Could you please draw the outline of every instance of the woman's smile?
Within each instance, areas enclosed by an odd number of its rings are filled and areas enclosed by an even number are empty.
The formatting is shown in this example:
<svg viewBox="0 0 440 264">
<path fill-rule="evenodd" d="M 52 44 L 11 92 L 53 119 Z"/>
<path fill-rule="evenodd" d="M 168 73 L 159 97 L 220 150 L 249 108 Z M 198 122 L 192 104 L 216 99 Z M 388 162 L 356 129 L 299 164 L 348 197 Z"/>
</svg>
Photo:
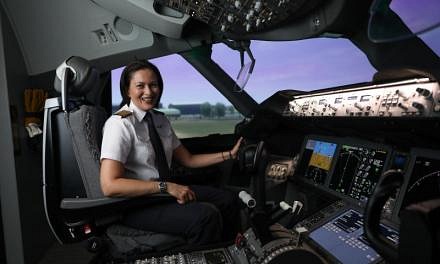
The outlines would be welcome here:
<svg viewBox="0 0 440 264">
<path fill-rule="evenodd" d="M 128 91 L 128 95 L 134 104 L 139 108 L 145 111 L 147 111 L 155 107 L 161 92 L 160 88 L 158 84 L 157 78 L 154 72 L 148 69 L 142 69 L 133 73 Z"/>
</svg>

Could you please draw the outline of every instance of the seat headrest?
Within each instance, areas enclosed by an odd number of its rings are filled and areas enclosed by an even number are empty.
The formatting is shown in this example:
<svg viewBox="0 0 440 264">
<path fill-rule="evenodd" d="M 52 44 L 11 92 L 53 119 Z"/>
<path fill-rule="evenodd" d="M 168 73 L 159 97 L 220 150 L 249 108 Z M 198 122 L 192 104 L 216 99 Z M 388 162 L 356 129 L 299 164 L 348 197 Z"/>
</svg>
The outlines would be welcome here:
<svg viewBox="0 0 440 264">
<path fill-rule="evenodd" d="M 61 93 L 61 82 L 63 71 L 67 69 L 71 70 L 72 74 L 70 79 L 67 84 L 67 94 L 73 96 L 78 96 L 76 97 L 84 96 L 96 86 L 98 85 L 99 81 L 99 74 L 97 69 L 90 65 L 89 61 L 83 58 L 76 56 L 72 56 L 62 63 L 56 70 L 56 75 L 54 85 L 55 90 Z"/>
</svg>

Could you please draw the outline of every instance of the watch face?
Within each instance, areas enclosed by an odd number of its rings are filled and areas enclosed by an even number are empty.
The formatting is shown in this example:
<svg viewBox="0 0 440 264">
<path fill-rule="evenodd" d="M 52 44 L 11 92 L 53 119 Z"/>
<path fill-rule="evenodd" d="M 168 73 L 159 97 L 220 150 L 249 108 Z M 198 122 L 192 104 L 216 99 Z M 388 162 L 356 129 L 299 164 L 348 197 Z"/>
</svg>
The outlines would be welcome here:
<svg viewBox="0 0 440 264">
<path fill-rule="evenodd" d="M 166 182 L 159 182 L 159 188 L 161 193 L 163 193 L 167 191 L 167 186 Z"/>
</svg>

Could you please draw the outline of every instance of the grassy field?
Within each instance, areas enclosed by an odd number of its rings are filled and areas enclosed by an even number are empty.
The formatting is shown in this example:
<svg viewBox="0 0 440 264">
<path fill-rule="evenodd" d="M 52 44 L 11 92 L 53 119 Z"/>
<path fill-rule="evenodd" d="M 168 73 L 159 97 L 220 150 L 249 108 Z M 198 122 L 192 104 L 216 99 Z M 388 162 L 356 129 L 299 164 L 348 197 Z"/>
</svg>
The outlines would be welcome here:
<svg viewBox="0 0 440 264">
<path fill-rule="evenodd" d="M 233 133 L 236 124 L 242 120 L 240 119 L 229 119 L 225 120 L 221 119 L 180 119 L 178 120 L 170 120 L 173 128 L 179 138 L 187 138 L 192 137 L 205 136 L 216 133 L 223 134 L 228 134 Z"/>
</svg>

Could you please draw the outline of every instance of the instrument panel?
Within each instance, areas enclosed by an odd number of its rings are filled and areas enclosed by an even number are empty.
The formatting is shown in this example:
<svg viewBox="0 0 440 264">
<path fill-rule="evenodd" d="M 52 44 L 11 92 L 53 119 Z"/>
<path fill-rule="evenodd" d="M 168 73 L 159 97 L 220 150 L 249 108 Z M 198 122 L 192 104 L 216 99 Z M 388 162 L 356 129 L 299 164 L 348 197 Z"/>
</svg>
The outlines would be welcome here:
<svg viewBox="0 0 440 264">
<path fill-rule="evenodd" d="M 382 211 L 382 222 L 380 226 L 380 231 L 391 243 L 397 245 L 399 238 L 398 228 L 400 211 L 409 205 L 420 202 L 440 198 L 440 151 L 429 149 L 414 148 L 406 153 L 396 151 L 392 147 L 352 138 L 322 137 L 312 135 L 305 138 L 297 172 L 294 177 L 301 182 L 312 185 L 321 190 L 341 198 L 329 206 L 300 221 L 294 226 L 294 230 L 307 230 L 307 243 L 318 250 L 330 260 L 342 263 L 377 263 L 383 260 L 379 254 L 372 248 L 363 231 L 363 219 L 362 212 L 377 183 L 384 172 L 389 169 L 401 169 L 404 173 L 404 183 L 386 203 Z M 314 177 L 310 177 L 308 172 L 316 170 L 316 162 L 310 157 L 314 154 L 325 152 L 318 149 L 323 145 L 331 146 L 336 145 L 334 153 L 330 152 L 328 159 L 331 164 L 325 166 L 326 170 L 321 170 L 321 175 L 326 175 L 325 179 Z M 316 153 L 310 154 L 312 148 Z"/>
<path fill-rule="evenodd" d="M 339 198 L 356 207 L 362 209 L 366 204 L 381 176 L 387 169 L 399 169 L 405 173 L 403 186 L 386 202 L 382 213 L 382 217 L 396 224 L 398 223 L 398 214 L 400 210 L 410 204 L 440 197 L 440 151 L 414 148 L 409 153 L 403 153 L 395 150 L 390 146 L 375 143 L 354 138 L 325 137 L 313 135 L 309 135 L 304 140 L 300 159 L 298 163 L 294 177 L 295 180 L 308 184 Z"/>
<path fill-rule="evenodd" d="M 391 156 L 391 148 L 387 146 L 352 138 L 322 137 L 312 135 L 305 138 L 300 161 L 298 165 L 298 170 L 297 178 L 307 183 L 311 184 L 342 198 L 348 198 L 353 202 L 362 206 L 365 204 L 371 194 Z"/>
<path fill-rule="evenodd" d="M 383 172 L 389 168 L 405 170 L 404 186 L 386 203 L 382 217 L 388 221 L 380 224 L 380 232 L 394 245 L 398 244 L 399 238 L 397 219 L 398 212 L 409 204 L 440 197 L 440 151 L 413 148 L 409 153 L 398 152 L 389 146 L 352 138 L 324 137 L 310 134 L 304 140 L 300 160 L 273 155 L 266 170 L 266 179 L 279 180 L 292 177 L 298 180 L 330 193 L 341 198 L 321 210 L 295 224 L 288 239 L 276 239 L 263 246 L 251 228 L 238 238 L 235 244 L 228 247 L 139 259 L 135 263 L 244 263 L 279 263 L 275 260 L 280 256 L 287 258 L 298 249 L 306 249 L 318 252 L 321 257 L 331 262 L 346 263 L 380 263 L 384 260 L 371 246 L 364 233 L 362 210 Z"/>
<path fill-rule="evenodd" d="M 392 145 L 370 141 L 355 137 L 306 135 L 298 155 L 289 157 L 270 155 L 265 172 L 266 187 L 286 187 L 285 200 L 304 203 L 302 214 L 293 210 L 286 218 L 289 222 L 282 223 L 299 239 L 305 237 L 305 245 L 318 252 L 320 256 L 332 262 L 347 263 L 379 263 L 384 260 L 371 246 L 364 233 L 362 211 L 383 173 L 390 169 L 399 169 L 405 172 L 404 183 L 386 203 L 382 211 L 381 233 L 393 244 L 397 244 L 399 240 L 399 212 L 410 204 L 440 197 L 440 151 L 414 148 L 414 144 L 406 146 L 405 151 Z M 331 116 L 391 118 L 395 117 L 428 118 L 440 118 L 440 89 L 438 83 L 432 82 L 425 78 L 387 84 L 295 96 L 289 102 L 284 116 L 302 117 L 313 116 L 318 117 Z M 246 233 L 245 238 L 246 243 L 223 248 L 140 260 L 138 263 L 273 263 L 277 257 L 302 247 L 292 239 L 285 243 L 279 239 L 262 246 L 253 233 Z M 330 199 L 325 206 L 322 202 L 324 198 L 315 198 L 321 195 Z M 278 191 L 282 188 L 266 188 L 266 191 Z M 303 195 L 301 186 L 305 192 L 311 196 Z M 289 192 L 295 193 L 289 198 Z"/>
</svg>

